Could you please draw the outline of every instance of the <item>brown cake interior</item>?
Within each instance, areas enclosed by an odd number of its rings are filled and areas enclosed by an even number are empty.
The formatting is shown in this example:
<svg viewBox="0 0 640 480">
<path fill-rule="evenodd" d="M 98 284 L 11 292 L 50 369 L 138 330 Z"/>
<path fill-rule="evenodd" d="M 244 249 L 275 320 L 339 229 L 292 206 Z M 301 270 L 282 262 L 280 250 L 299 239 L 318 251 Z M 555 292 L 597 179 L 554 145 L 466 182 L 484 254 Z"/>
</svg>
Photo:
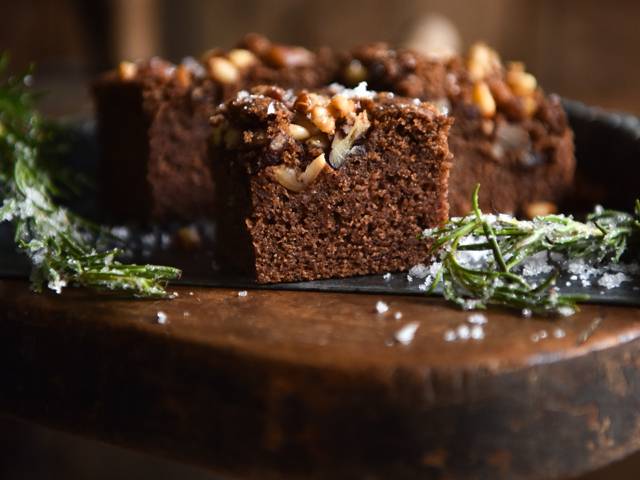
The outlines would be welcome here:
<svg viewBox="0 0 640 480">
<path fill-rule="evenodd" d="M 220 208 L 220 245 L 226 248 L 221 257 L 226 264 L 252 273 L 260 283 L 306 280 L 403 270 L 427 258 L 429 244 L 418 237 L 423 228 L 436 226 L 445 221 L 448 215 L 447 184 L 450 160 L 446 137 L 452 121 L 428 105 L 385 96 L 356 100 L 356 109 L 351 120 L 337 120 L 334 134 L 314 131 L 312 123 L 305 123 L 312 137 L 299 141 L 290 134 L 290 125 L 314 117 L 302 115 L 294 97 L 277 89 L 269 89 L 261 94 L 240 96 L 226 104 L 214 120 L 221 146 L 218 154 L 214 156 L 214 171 L 218 184 L 216 203 Z M 332 135 L 342 136 L 352 128 L 353 116 L 366 111 L 370 127 L 350 146 L 343 164 L 337 168 L 326 165 L 311 182 L 299 191 L 293 191 L 278 180 L 280 169 L 302 173 L 323 153 L 330 159 Z M 320 148 L 314 137 L 327 139 Z M 243 142 L 228 141 L 239 135 Z"/>
<path fill-rule="evenodd" d="M 532 205 L 542 202 L 558 205 L 571 191 L 575 166 L 573 151 L 573 137 L 558 97 L 544 95 L 533 77 L 525 71 L 523 64 L 515 63 L 504 66 L 495 52 L 484 45 L 475 45 L 467 58 L 455 57 L 447 59 L 429 58 L 410 50 L 395 50 L 382 42 L 358 47 L 343 57 L 340 78 L 347 86 L 366 80 L 371 88 L 432 101 L 455 118 L 449 144 L 455 160 L 451 173 L 449 195 L 451 215 L 464 215 L 469 211 L 471 194 L 477 183 L 482 183 L 481 206 L 485 210 L 526 215 Z"/>
</svg>

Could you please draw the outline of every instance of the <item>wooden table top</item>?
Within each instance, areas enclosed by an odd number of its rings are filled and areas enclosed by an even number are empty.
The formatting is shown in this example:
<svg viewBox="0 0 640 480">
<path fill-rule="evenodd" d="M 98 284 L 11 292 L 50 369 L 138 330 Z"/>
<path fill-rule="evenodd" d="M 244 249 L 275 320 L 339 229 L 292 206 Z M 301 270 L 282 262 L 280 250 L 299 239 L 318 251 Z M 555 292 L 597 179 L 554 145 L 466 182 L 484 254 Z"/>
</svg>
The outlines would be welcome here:
<svg viewBox="0 0 640 480">
<path fill-rule="evenodd" d="M 0 282 L 2 329 L 0 352 L 0 407 L 2 411 L 91 437 L 204 466 L 235 478 L 532 478 L 556 479 L 592 470 L 640 449 L 640 309 L 590 305 L 574 316 L 556 320 L 528 319 L 502 310 L 488 310 L 483 340 L 445 340 L 446 331 L 468 324 L 470 313 L 453 309 L 440 300 L 420 297 L 276 291 L 249 291 L 245 297 L 229 289 L 177 287 L 178 299 L 158 301 L 126 300 L 70 289 L 62 295 L 30 293 L 26 282 L 4 280 Z M 420 324 L 410 345 L 395 341 L 396 332 L 411 321 Z M 381 299 L 389 305 L 388 313 L 376 314 L 375 303 Z M 158 323 L 158 312 L 166 313 L 167 323 Z"/>
</svg>

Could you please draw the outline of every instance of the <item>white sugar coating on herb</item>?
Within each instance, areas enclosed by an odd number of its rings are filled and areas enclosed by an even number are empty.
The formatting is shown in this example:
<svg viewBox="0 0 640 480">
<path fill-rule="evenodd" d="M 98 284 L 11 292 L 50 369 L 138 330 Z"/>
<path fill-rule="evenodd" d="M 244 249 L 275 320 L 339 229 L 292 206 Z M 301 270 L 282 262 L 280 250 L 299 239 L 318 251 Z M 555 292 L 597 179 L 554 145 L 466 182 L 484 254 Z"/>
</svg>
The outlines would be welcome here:
<svg viewBox="0 0 640 480">
<path fill-rule="evenodd" d="M 421 263 L 414 265 L 409 271 L 409 275 L 410 275 L 415 278 L 422 279 L 426 278 L 428 274 L 429 276 L 430 271 L 429 267 Z"/>
<path fill-rule="evenodd" d="M 606 273 L 599 279 L 597 284 L 608 289 L 618 288 L 623 282 L 627 282 L 631 280 L 631 277 L 621 272 L 612 274 Z"/>
<path fill-rule="evenodd" d="M 524 261 L 522 263 L 522 275 L 527 277 L 550 273 L 555 268 L 548 262 L 548 258 L 546 252 L 539 252 L 529 257 Z"/>
<path fill-rule="evenodd" d="M 383 280 L 386 282 L 390 281 L 392 276 L 390 272 L 388 272 L 383 275 Z"/>
<path fill-rule="evenodd" d="M 463 302 L 462 306 L 463 310 L 467 311 L 476 309 L 477 308 L 482 304 L 482 301 L 477 299 L 465 299 Z"/>
<path fill-rule="evenodd" d="M 394 338 L 395 336 L 396 341 L 404 345 L 409 345 L 413 340 L 416 332 L 420 325 L 418 322 L 410 322 L 405 325 L 399 330 L 395 333 Z"/>
<path fill-rule="evenodd" d="M 402 312 L 398 312 L 400 311 L 394 313 L 394 319 L 396 320 L 400 320 L 403 316 Z"/>
<path fill-rule="evenodd" d="M 375 309 L 378 314 L 382 314 L 386 313 L 389 309 L 389 308 L 388 304 L 383 301 L 379 300 L 378 300 L 375 305 Z"/>
<path fill-rule="evenodd" d="M 446 331 L 445 331 L 443 335 L 444 340 L 448 342 L 451 342 L 457 340 L 457 335 L 456 331 L 450 329 Z"/>
<path fill-rule="evenodd" d="M 566 336 L 566 332 L 563 329 L 559 328 L 555 328 L 553 331 L 553 337 L 558 339 L 563 338 Z"/>
<path fill-rule="evenodd" d="M 581 283 L 582 287 L 587 287 L 591 285 L 591 277 L 597 274 L 601 273 L 599 269 L 594 267 L 586 262 L 582 259 L 573 259 L 566 262 L 564 266 L 568 272 L 577 276 Z"/>
<path fill-rule="evenodd" d="M 239 290 L 237 294 L 238 296 L 239 297 L 247 297 L 248 293 L 248 291 L 244 290 L 240 291 Z"/>
<path fill-rule="evenodd" d="M 166 313 L 162 311 L 158 311 L 156 315 L 156 320 L 158 324 L 166 324 L 168 318 Z"/>
<path fill-rule="evenodd" d="M 458 338 L 462 340 L 466 340 L 470 338 L 471 334 L 471 329 L 466 325 L 465 324 L 458 326 L 456 329 L 456 334 Z"/>
<path fill-rule="evenodd" d="M 521 312 L 522 317 L 526 318 L 530 318 L 532 315 L 532 310 L 528 308 L 524 308 Z"/>
<path fill-rule="evenodd" d="M 476 340 L 480 340 L 484 339 L 485 336 L 484 329 L 481 325 L 473 325 L 470 330 L 470 335 L 471 339 Z"/>
<path fill-rule="evenodd" d="M 475 313 L 468 316 L 467 320 L 470 324 L 479 325 L 484 325 L 488 323 L 488 319 L 487 319 L 486 315 L 485 315 L 481 313 Z"/>
<path fill-rule="evenodd" d="M 67 285 L 67 281 L 63 279 L 58 277 L 59 278 L 52 279 L 48 282 L 48 286 L 51 290 L 55 291 L 56 294 L 61 294 L 62 288 L 66 287 Z"/>
</svg>

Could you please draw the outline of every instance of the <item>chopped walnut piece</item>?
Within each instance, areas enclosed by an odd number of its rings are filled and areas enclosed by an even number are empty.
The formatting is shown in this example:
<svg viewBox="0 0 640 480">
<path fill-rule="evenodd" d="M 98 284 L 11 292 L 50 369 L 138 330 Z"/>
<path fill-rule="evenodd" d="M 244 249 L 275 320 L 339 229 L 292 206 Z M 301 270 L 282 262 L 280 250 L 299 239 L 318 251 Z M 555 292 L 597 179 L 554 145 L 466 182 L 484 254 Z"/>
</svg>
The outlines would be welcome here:
<svg viewBox="0 0 640 480">
<path fill-rule="evenodd" d="M 239 78 L 239 72 L 237 67 L 227 59 L 220 57 L 211 57 L 208 61 L 210 75 L 215 80 L 223 84 L 228 84 L 235 83 Z"/>
<path fill-rule="evenodd" d="M 524 208 L 524 212 L 527 218 L 532 219 L 539 216 L 542 216 L 557 213 L 557 207 L 554 203 L 546 201 L 539 201 L 527 204 Z"/>
<path fill-rule="evenodd" d="M 509 70 L 506 75 L 506 81 L 516 95 L 521 96 L 528 96 L 533 94 L 537 87 L 537 81 L 535 77 L 529 73 L 517 70 Z"/>
<path fill-rule="evenodd" d="M 355 104 L 352 100 L 341 94 L 337 94 L 332 97 L 329 104 L 329 108 L 331 112 L 335 117 L 340 118 L 346 117 L 351 114 L 355 113 Z"/>
<path fill-rule="evenodd" d="M 472 94 L 472 99 L 474 103 L 478 108 L 483 117 L 489 118 L 494 116 L 496 112 L 496 103 L 486 82 L 481 81 L 474 84 Z"/>
<path fill-rule="evenodd" d="M 354 123 L 347 135 L 342 138 L 337 134 L 334 138 L 331 146 L 331 150 L 329 156 L 329 162 L 332 167 L 336 169 L 340 167 L 344 162 L 356 141 L 363 135 L 364 135 L 371 125 L 366 111 L 363 111 L 356 116 Z"/>
<path fill-rule="evenodd" d="M 310 133 L 308 129 L 300 125 L 293 123 L 289 125 L 288 130 L 289 135 L 296 140 L 300 141 L 308 139 L 310 137 Z"/>
<path fill-rule="evenodd" d="M 318 176 L 322 172 L 326 166 L 325 155 L 321 154 L 312 161 L 301 174 L 296 169 L 288 167 L 284 165 L 278 165 L 270 168 L 275 180 L 287 189 L 294 192 L 300 192 L 307 188 Z"/>
<path fill-rule="evenodd" d="M 257 62 L 257 57 L 251 51 L 244 49 L 232 49 L 227 55 L 228 59 L 237 67 L 241 69 L 247 68 Z"/>
<path fill-rule="evenodd" d="M 135 63 L 127 61 L 121 61 L 118 67 L 118 75 L 121 80 L 126 81 L 133 80 L 136 76 L 138 71 L 138 67 Z"/>
<path fill-rule="evenodd" d="M 176 67 L 175 72 L 175 78 L 178 85 L 183 88 L 188 88 L 191 84 L 191 72 L 186 66 L 181 64 Z"/>
<path fill-rule="evenodd" d="M 538 103 L 536 99 L 532 96 L 528 96 L 526 97 L 522 97 L 521 101 L 522 100 L 524 112 L 527 117 L 532 117 L 536 112 L 538 108 Z"/>
<path fill-rule="evenodd" d="M 274 45 L 265 53 L 265 60 L 274 66 L 279 68 L 290 67 L 311 66 L 314 61 L 314 56 L 312 52 L 302 47 L 279 45 Z"/>
<path fill-rule="evenodd" d="M 328 134 L 333 134 L 335 131 L 335 118 L 331 114 L 328 108 L 323 106 L 318 105 L 313 107 L 311 111 L 311 120 L 314 125 L 321 131 Z"/>
<path fill-rule="evenodd" d="M 500 70 L 501 66 L 500 58 L 497 52 L 483 43 L 475 43 L 470 49 L 467 64 L 468 69 L 471 79 L 475 81 L 483 80 L 493 73 Z"/>
</svg>

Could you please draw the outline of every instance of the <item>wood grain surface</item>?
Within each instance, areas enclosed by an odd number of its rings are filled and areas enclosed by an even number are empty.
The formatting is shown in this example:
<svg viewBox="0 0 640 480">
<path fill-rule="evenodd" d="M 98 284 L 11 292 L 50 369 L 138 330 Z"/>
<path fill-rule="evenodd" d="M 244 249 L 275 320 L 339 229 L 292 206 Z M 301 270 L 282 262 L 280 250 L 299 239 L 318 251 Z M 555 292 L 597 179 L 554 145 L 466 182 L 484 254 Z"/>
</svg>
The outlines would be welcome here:
<svg viewBox="0 0 640 480">
<path fill-rule="evenodd" d="M 407 478 L 469 479 L 474 478 L 554 479 L 586 472 L 626 455 L 640 448 L 640 309 L 586 305 L 576 316 L 555 320 L 525 319 L 504 311 L 489 310 L 484 340 L 444 341 L 444 332 L 467 322 L 469 314 L 429 298 L 334 293 L 251 291 L 243 298 L 235 290 L 180 287 L 178 299 L 167 301 L 131 301 L 70 289 L 61 296 L 31 294 L 25 281 L 0 281 L 1 322 L 0 367 L 0 408 L 4 412 L 91 437 L 205 466 L 231 478 Z M 413 342 L 406 346 L 394 341 L 394 334 L 408 322 L 420 323 Z M 374 303 L 381 298 L 389 304 L 389 312 L 377 315 Z M 165 325 L 156 320 L 160 310 L 168 315 Z M 549 336 L 536 342 L 531 338 L 544 330 Z M 567 333 L 563 338 L 554 337 L 556 327 Z M 588 339 L 584 334 L 599 324 Z"/>
</svg>

